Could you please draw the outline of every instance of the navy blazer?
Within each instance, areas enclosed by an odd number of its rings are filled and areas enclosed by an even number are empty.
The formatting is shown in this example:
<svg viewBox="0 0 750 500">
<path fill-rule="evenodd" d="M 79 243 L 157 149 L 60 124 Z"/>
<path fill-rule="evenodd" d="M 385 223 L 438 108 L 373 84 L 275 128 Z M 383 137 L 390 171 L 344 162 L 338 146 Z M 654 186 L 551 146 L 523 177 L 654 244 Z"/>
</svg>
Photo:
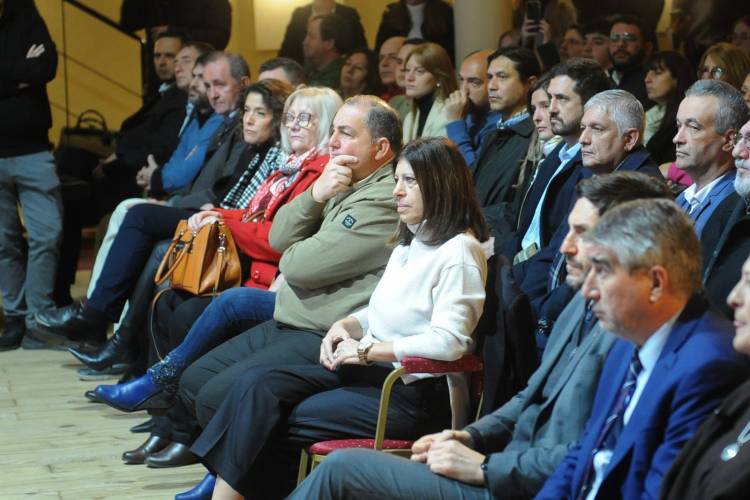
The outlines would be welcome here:
<svg viewBox="0 0 750 500">
<path fill-rule="evenodd" d="M 707 195 L 703 201 L 693 213 L 690 213 L 690 206 L 685 197 L 684 191 L 677 197 L 676 202 L 686 212 L 695 223 L 696 232 L 700 238 L 704 228 L 714 212 L 721 204 L 725 199 L 735 192 L 733 184 L 736 174 L 736 170 L 732 169 L 723 176 L 716 184 Z"/>
<path fill-rule="evenodd" d="M 670 332 L 661 354 L 628 422 L 617 441 L 597 497 L 604 499 L 657 498 L 663 477 L 683 445 L 726 396 L 747 377 L 747 361 L 732 349 L 733 326 L 710 306 L 700 294 L 689 301 Z M 599 382 L 591 415 L 582 436 L 544 486 L 536 498 L 555 499 L 575 498 L 580 491 L 586 470 L 600 432 L 621 389 L 634 348 L 631 343 L 618 339 L 607 358 Z"/>
<path fill-rule="evenodd" d="M 537 318 L 544 317 L 554 320 L 573 294 L 555 295 L 563 301 L 547 306 L 550 310 L 546 314 L 540 315 L 544 307 L 545 298 L 552 291 L 548 287 L 548 280 L 551 266 L 559 252 L 560 247 L 569 230 L 567 218 L 576 202 L 575 195 L 575 186 L 581 179 L 588 178 L 593 175 L 590 169 L 583 167 L 581 163 L 577 173 L 569 176 L 568 181 L 563 188 L 566 192 L 557 195 L 568 205 L 555 204 L 554 208 L 559 214 L 546 214 L 543 208 L 542 221 L 546 217 L 550 219 L 559 220 L 555 233 L 551 236 L 541 251 L 527 260 L 513 267 L 514 276 L 521 289 L 529 296 L 534 311 Z M 663 181 L 663 177 L 656 164 L 645 147 L 639 146 L 626 156 L 618 167 L 617 172 L 633 171 L 643 173 L 657 178 Z"/>
</svg>

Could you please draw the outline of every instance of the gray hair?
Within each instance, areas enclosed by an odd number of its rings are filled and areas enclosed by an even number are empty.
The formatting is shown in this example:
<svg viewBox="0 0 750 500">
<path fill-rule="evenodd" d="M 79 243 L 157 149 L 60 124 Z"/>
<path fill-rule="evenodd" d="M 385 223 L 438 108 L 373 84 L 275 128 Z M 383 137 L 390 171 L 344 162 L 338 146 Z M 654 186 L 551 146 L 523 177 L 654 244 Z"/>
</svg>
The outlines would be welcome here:
<svg viewBox="0 0 750 500">
<path fill-rule="evenodd" d="M 584 241 L 606 248 L 628 272 L 650 268 L 657 265 L 665 268 L 669 275 L 671 290 L 677 294 L 689 296 L 702 289 L 701 273 L 702 267 L 701 247 L 691 221 L 674 201 L 662 199 L 642 199 L 623 203 L 606 212 L 593 228 L 582 236 Z"/>
<path fill-rule="evenodd" d="M 378 97 L 370 95 L 359 95 L 348 98 L 344 104 L 347 105 L 358 106 L 366 109 L 367 115 L 364 121 L 373 142 L 380 138 L 385 138 L 389 141 L 391 150 L 394 154 L 398 154 L 402 146 L 402 131 L 401 122 L 398 113 L 387 103 Z"/>
<path fill-rule="evenodd" d="M 295 91 L 286 99 L 283 113 L 286 114 L 293 103 L 299 101 L 311 111 L 317 121 L 317 146 L 323 148 L 327 148 L 331 133 L 331 126 L 335 115 L 342 104 L 341 98 L 336 92 L 329 88 L 325 87 L 306 87 Z M 287 128 L 283 123 L 282 118 L 281 133 L 281 142 L 283 150 L 287 152 L 291 152 L 291 147 L 289 141 Z"/>
<path fill-rule="evenodd" d="M 643 137 L 645 118 L 644 110 L 642 105 L 634 95 L 627 91 L 619 89 L 613 89 L 600 92 L 591 97 L 584 105 L 584 113 L 592 108 L 602 108 L 608 116 L 610 116 L 617 126 L 619 135 L 623 135 L 627 129 L 637 129 L 641 138 Z"/>
<path fill-rule="evenodd" d="M 699 80 L 690 86 L 686 92 L 685 97 L 715 97 L 718 101 L 715 117 L 715 128 L 717 133 L 721 135 L 730 130 L 739 130 L 750 118 L 750 113 L 742 95 L 739 91 L 729 84 L 720 80 Z"/>
<path fill-rule="evenodd" d="M 204 65 L 216 62 L 223 59 L 227 61 L 232 78 L 239 82 L 244 77 L 250 78 L 251 74 L 250 69 L 245 59 L 241 55 L 233 53 L 218 51 L 214 51 L 203 55 L 201 61 Z"/>
</svg>

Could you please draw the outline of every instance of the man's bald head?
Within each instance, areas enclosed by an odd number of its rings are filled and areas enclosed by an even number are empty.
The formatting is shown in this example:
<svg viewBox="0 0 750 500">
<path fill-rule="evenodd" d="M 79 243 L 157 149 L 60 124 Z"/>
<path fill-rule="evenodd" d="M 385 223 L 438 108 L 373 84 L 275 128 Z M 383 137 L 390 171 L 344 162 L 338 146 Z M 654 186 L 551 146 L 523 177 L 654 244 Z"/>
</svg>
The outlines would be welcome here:
<svg viewBox="0 0 750 500">
<path fill-rule="evenodd" d="M 459 88 L 466 93 L 474 108 L 485 109 L 489 108 L 487 84 L 488 62 L 488 57 L 492 54 L 493 50 L 481 50 L 472 53 L 465 57 L 460 67 L 458 76 Z"/>
</svg>

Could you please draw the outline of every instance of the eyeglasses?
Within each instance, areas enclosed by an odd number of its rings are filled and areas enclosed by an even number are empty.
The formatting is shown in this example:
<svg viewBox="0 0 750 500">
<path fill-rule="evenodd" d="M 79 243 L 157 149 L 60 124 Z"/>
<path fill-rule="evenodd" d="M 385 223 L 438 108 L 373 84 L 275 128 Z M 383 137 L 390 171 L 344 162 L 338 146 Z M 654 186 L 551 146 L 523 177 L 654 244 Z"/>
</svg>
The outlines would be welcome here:
<svg viewBox="0 0 750 500">
<path fill-rule="evenodd" d="M 311 124 L 313 116 L 309 113 L 304 112 L 298 114 L 296 116 L 290 113 L 285 113 L 283 116 L 283 121 L 284 125 L 291 128 L 296 123 L 299 127 L 304 128 L 308 128 Z"/>
<path fill-rule="evenodd" d="M 616 43 L 622 40 L 625 42 L 636 42 L 639 38 L 637 34 L 627 33 L 616 33 L 610 34 L 609 40 Z"/>
<path fill-rule="evenodd" d="M 720 67 L 709 68 L 705 67 L 700 70 L 699 75 L 700 79 L 720 79 L 725 73 L 725 69 Z"/>
<path fill-rule="evenodd" d="M 738 147 L 736 146 L 744 145 L 745 150 L 750 150 L 750 135 L 744 136 L 740 134 L 736 134 L 732 142 L 733 146 Z"/>
</svg>

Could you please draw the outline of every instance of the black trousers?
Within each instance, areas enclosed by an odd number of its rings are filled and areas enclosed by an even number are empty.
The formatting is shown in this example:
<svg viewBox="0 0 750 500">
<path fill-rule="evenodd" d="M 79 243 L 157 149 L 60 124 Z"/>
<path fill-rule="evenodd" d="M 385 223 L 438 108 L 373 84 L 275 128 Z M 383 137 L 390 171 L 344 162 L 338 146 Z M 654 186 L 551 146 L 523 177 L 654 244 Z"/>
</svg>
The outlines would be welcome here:
<svg viewBox="0 0 750 500">
<path fill-rule="evenodd" d="M 236 336 L 212 350 L 190 366 L 183 374 L 180 381 L 180 386 L 175 403 L 168 413 L 170 436 L 172 440 L 185 444 L 192 444 L 202 429 L 198 422 L 205 424 L 212 417 L 239 377 L 247 370 L 256 366 L 272 365 L 317 363 L 323 332 L 317 332 L 293 329 L 271 320 L 260 324 L 247 331 Z"/>
<path fill-rule="evenodd" d="M 281 498 L 294 488 L 300 450 L 318 441 L 351 437 L 373 437 L 375 430 L 382 384 L 392 370 L 392 366 L 345 366 L 337 371 L 331 371 L 319 364 L 280 366 L 257 366 L 242 374 L 191 450 L 203 459 L 205 464 L 241 493 L 259 498 Z M 407 385 L 400 381 L 393 386 L 388 415 L 387 436 L 396 439 L 415 439 L 423 434 L 438 431 L 450 425 L 450 407 L 446 380 L 442 377 L 419 380 Z"/>
</svg>

